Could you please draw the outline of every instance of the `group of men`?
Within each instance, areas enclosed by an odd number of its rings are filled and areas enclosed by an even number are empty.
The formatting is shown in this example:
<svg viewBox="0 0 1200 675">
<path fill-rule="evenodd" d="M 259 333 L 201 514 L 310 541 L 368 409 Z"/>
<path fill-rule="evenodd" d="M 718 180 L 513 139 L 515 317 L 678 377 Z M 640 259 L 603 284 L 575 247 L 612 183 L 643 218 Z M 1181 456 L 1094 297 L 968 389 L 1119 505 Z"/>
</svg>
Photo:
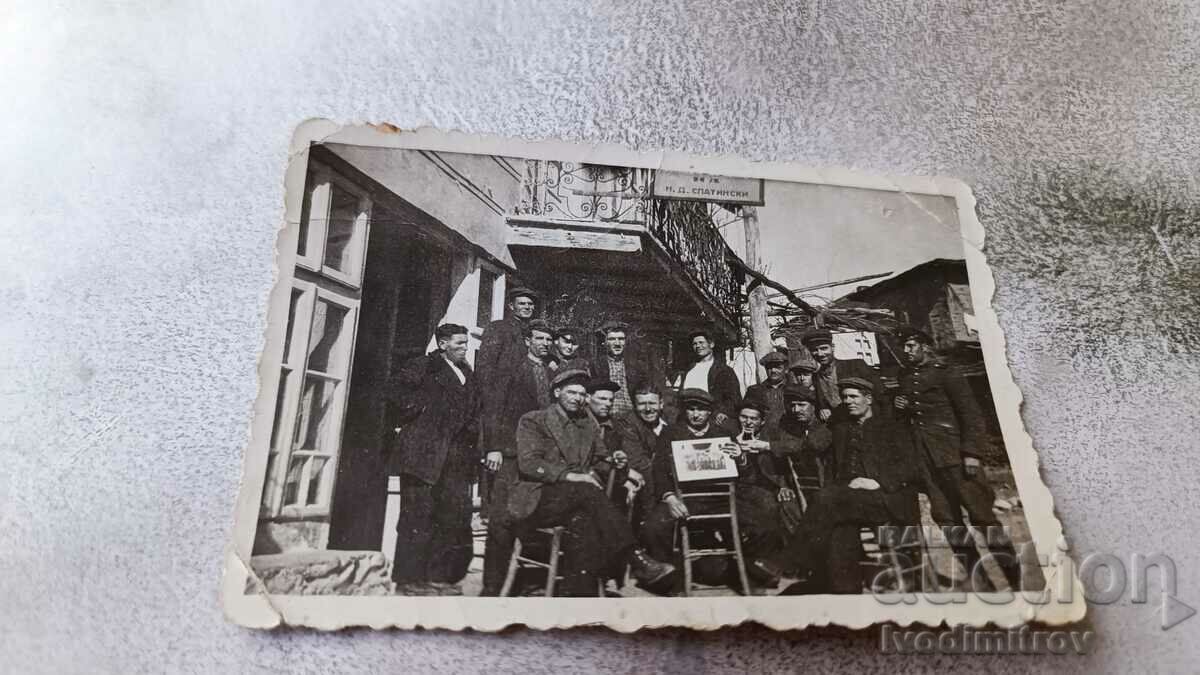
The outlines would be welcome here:
<svg viewBox="0 0 1200 675">
<path fill-rule="evenodd" d="M 873 371 L 861 362 L 834 360 L 831 333 L 819 330 L 804 335 L 805 354 L 768 353 L 760 361 L 768 377 L 742 394 L 735 371 L 715 358 L 717 344 L 711 332 L 701 330 L 690 335 L 695 362 L 671 380 L 627 355 L 629 327 L 614 320 L 601 326 L 605 353 L 592 363 L 579 355 L 582 330 L 535 319 L 539 295 L 520 287 L 508 292 L 508 315 L 485 328 L 473 371 L 466 361 L 467 328 L 447 323 L 436 329 L 437 350 L 402 367 L 392 389 L 396 434 L 388 471 L 401 475 L 401 506 L 392 576 L 398 592 L 411 595 L 458 595 L 472 556 L 470 489 L 483 463 L 486 524 L 482 596 L 498 596 L 504 587 L 514 544 L 542 528 L 562 526 L 562 595 L 595 596 L 627 569 L 643 588 L 666 593 L 679 589 L 677 531 L 679 524 L 716 507 L 690 498 L 674 471 L 672 442 L 723 437 L 720 448 L 739 468 L 734 485 L 740 541 L 755 587 L 772 588 L 784 577 L 800 579 L 786 593 L 859 592 L 860 527 L 920 524 L 917 493 L 929 494 L 935 518 L 970 571 L 980 558 L 970 529 L 998 524 L 977 454 L 983 442 L 983 420 L 964 379 L 936 358 L 928 336 L 914 329 L 901 335 L 907 365 L 894 392 L 886 398 Z M 1010 544 L 992 537 L 988 541 L 1012 588 L 1019 588 L 1021 574 Z M 676 393 L 678 419 L 664 420 L 664 385 Z"/>
</svg>

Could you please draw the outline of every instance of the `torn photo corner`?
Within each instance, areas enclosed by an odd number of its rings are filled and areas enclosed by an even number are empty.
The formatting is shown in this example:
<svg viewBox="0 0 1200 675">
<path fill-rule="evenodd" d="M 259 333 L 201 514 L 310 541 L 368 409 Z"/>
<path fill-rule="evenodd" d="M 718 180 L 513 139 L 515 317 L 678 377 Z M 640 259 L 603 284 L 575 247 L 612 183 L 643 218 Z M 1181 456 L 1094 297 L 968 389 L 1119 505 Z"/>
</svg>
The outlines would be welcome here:
<svg viewBox="0 0 1200 675">
<path fill-rule="evenodd" d="M 866 176 L 855 172 L 577 144 L 309 121 L 297 129 L 286 171 L 286 219 L 280 232 L 257 399 L 222 590 L 225 613 L 242 626 L 447 628 L 495 631 L 517 623 L 541 629 L 601 624 L 620 631 L 671 625 L 711 630 L 752 620 L 778 630 L 833 624 L 856 628 L 884 622 L 1010 627 L 1029 622 L 1064 624 L 1084 617 L 1084 597 L 1019 411 L 1021 396 L 1009 371 L 971 191 L 956 179 Z"/>
</svg>

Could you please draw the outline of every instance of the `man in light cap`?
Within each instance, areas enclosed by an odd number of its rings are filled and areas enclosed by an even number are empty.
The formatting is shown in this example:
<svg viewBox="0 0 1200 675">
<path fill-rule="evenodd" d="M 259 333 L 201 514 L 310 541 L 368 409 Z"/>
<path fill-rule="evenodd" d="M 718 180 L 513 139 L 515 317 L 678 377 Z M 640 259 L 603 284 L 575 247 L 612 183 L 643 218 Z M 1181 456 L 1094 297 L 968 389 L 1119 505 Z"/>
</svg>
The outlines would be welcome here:
<svg viewBox="0 0 1200 675">
<path fill-rule="evenodd" d="M 764 368 L 766 372 L 766 381 L 748 386 L 745 397 L 759 400 L 765 404 L 767 412 L 764 427 L 771 428 L 777 425 L 784 413 L 784 400 L 783 391 L 787 381 L 787 376 L 788 357 L 778 351 L 772 351 L 761 358 L 759 362 Z"/>
<path fill-rule="evenodd" d="M 573 369 L 583 370 L 588 373 L 592 374 L 592 368 L 588 360 L 579 354 L 581 338 L 585 333 L 576 326 L 562 326 L 555 329 L 553 333 L 554 342 L 552 347 L 550 365 L 557 372 Z"/>
<path fill-rule="evenodd" d="M 510 514 L 514 520 L 531 527 L 566 526 L 563 541 L 563 591 L 570 596 L 596 596 L 599 578 L 615 578 L 628 563 L 634 576 L 644 583 L 652 584 L 673 573 L 673 566 L 655 561 L 638 548 L 628 523 L 603 492 L 602 479 L 610 469 L 605 446 L 598 426 L 587 410 L 588 373 L 580 370 L 567 370 L 556 375 L 552 382 L 553 403 L 548 407 L 523 415 L 517 429 L 519 483 L 514 487 L 509 503 Z"/>
<path fill-rule="evenodd" d="M 890 525 L 904 526 L 920 524 L 917 492 L 925 487 L 926 479 L 908 436 L 898 425 L 875 414 L 872 407 L 875 387 L 869 380 L 849 376 L 839 383 L 839 392 L 845 406 L 846 419 L 833 428 L 834 468 L 832 479 L 815 494 L 789 545 L 777 553 L 751 563 L 760 575 L 776 579 L 794 568 L 806 575 L 798 584 L 785 590 L 784 594 L 862 593 L 858 562 L 862 555 L 859 527 Z"/>
<path fill-rule="evenodd" d="M 972 532 L 974 528 L 983 529 L 993 558 L 1005 575 L 1011 590 L 1020 590 L 1021 570 L 1013 547 L 992 509 L 996 497 L 982 474 L 980 454 L 986 441 L 984 418 L 967 381 L 958 371 L 937 358 L 931 337 L 919 329 L 907 327 L 897 332 L 907 366 L 900 372 L 898 393 L 893 402 L 898 418 L 908 426 L 917 452 L 926 465 L 933 482 L 929 492 L 932 518 L 942 529 L 956 556 L 963 560 L 969 579 L 987 581 L 987 574 L 975 574 L 980 557 Z M 964 526 L 963 509 L 967 512 L 969 524 Z"/>
<path fill-rule="evenodd" d="M 818 367 L 814 375 L 814 389 L 817 396 L 818 418 L 823 422 L 828 423 L 835 413 L 843 412 L 840 407 L 842 403 L 839 390 L 840 378 L 852 376 L 862 378 L 874 383 L 879 379 L 873 369 L 860 359 L 839 360 L 835 358 L 832 333 L 825 329 L 815 329 L 804 334 L 801 339 L 803 345 L 810 353 Z"/>
<path fill-rule="evenodd" d="M 828 428 L 816 416 L 816 396 L 811 388 L 797 384 L 789 384 L 783 390 L 785 414 L 777 426 L 767 431 L 766 437 L 772 451 L 786 464 L 789 459 L 799 475 L 814 476 L 822 481 L 824 474 L 824 467 L 829 463 L 832 444 L 832 436 Z M 794 531 L 796 522 L 787 523 L 789 531 Z"/>
</svg>

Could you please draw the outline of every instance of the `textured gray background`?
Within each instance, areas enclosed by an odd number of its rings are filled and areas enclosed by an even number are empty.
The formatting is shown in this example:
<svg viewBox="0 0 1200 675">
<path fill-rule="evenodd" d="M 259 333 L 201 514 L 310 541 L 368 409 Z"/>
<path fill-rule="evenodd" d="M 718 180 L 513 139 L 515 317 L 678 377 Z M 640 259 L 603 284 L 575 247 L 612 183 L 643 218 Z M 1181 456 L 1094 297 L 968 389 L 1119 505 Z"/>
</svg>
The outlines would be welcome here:
<svg viewBox="0 0 1200 675">
<path fill-rule="evenodd" d="M 1106 670 L 1195 668 L 1200 618 L 1163 633 L 1150 606 L 1121 603 L 1091 611 L 1100 642 L 1093 656 L 990 659 L 880 657 L 877 635 L 826 631 L 779 635 L 752 626 L 710 635 L 666 630 L 633 637 L 592 629 L 544 634 L 519 629 L 497 636 L 429 632 L 257 633 L 225 623 L 217 603 L 218 582 L 254 397 L 288 139 L 303 117 L 450 127 L 515 136 L 567 138 L 903 173 L 955 175 L 974 185 L 999 290 L 996 303 L 1017 381 L 1027 396 L 1024 414 L 1075 551 L 1168 553 L 1179 563 L 1181 599 L 1200 606 L 1200 549 L 1195 541 L 1200 330 L 1193 312 L 1200 269 L 1197 205 L 1200 12 L 1195 4 L 1154 2 L 809 2 L 502 3 L 380 2 L 333 10 L 333 3 L 197 6 L 6 3 L 0 11 L 0 281 L 0 654 L 0 669 L 18 671 L 499 670 L 758 670 L 809 667 Z"/>
</svg>

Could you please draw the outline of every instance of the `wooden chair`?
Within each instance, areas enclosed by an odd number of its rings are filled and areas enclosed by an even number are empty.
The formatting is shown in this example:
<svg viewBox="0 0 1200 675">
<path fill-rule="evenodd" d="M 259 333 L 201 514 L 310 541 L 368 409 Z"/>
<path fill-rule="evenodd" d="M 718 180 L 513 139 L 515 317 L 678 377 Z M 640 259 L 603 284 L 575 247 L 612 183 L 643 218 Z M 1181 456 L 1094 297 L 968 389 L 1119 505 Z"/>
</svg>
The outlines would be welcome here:
<svg viewBox="0 0 1200 675">
<path fill-rule="evenodd" d="M 546 581 L 543 595 L 548 598 L 554 597 L 555 588 L 561 576 L 557 573 L 562 553 L 561 542 L 566 526 L 556 526 L 547 528 L 530 528 L 519 533 L 514 543 L 505 580 L 500 593 L 501 598 L 510 595 L 519 570 L 522 565 L 546 570 Z M 523 556 L 524 540 L 538 534 L 549 537 L 549 553 L 545 561 Z"/>
<path fill-rule="evenodd" d="M 732 557 L 735 561 L 743 591 L 749 595 L 750 588 L 737 517 L 736 494 L 736 485 L 733 481 L 699 484 L 690 491 L 683 490 L 676 479 L 676 493 L 689 508 L 689 517 L 677 523 L 677 532 L 680 539 L 684 577 L 683 596 L 691 597 L 693 590 L 693 575 L 692 564 L 694 560 L 706 557 Z M 724 548 L 707 548 L 693 549 L 691 543 L 693 526 L 716 524 L 720 528 L 722 520 L 727 522 L 732 542 L 732 551 L 727 544 Z M 697 507 L 693 510 L 689 505 L 689 501 Z M 702 503 L 706 508 L 698 508 Z"/>
<path fill-rule="evenodd" d="M 621 472 L 613 468 L 609 471 L 605 490 L 605 494 L 611 501 L 615 490 L 617 474 Z M 632 499 L 627 499 L 624 507 L 627 521 L 632 529 L 634 515 L 635 505 Z M 623 572 L 620 578 L 616 580 L 619 589 L 629 584 L 630 567 L 627 563 L 623 569 Z"/>
<path fill-rule="evenodd" d="M 814 458 L 816 469 L 816 474 L 800 474 L 793 457 L 787 456 L 786 461 L 791 479 L 799 501 L 802 511 L 807 511 L 808 496 L 824 487 L 824 469 L 823 464 L 819 458 Z"/>
</svg>

